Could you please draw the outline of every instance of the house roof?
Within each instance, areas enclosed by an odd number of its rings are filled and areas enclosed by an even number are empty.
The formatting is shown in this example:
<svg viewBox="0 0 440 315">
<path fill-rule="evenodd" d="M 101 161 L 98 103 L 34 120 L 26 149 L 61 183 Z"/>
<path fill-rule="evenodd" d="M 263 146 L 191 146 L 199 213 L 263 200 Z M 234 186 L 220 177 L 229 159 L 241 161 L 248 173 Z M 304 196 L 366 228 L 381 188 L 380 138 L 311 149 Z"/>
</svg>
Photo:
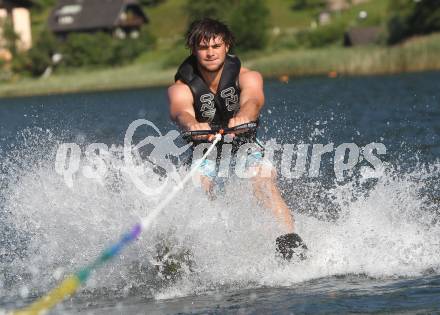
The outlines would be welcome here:
<svg viewBox="0 0 440 315">
<path fill-rule="evenodd" d="M 0 8 L 9 7 L 30 7 L 34 4 L 33 1 L 29 0 L 0 0 Z"/>
<path fill-rule="evenodd" d="M 127 8 L 131 9 L 142 18 L 143 22 L 148 22 L 148 19 L 140 6 L 136 0 L 59 0 L 58 4 L 52 12 L 49 18 L 49 26 L 52 31 L 57 32 L 82 31 L 98 29 L 112 29 L 119 25 L 121 13 Z"/>
</svg>

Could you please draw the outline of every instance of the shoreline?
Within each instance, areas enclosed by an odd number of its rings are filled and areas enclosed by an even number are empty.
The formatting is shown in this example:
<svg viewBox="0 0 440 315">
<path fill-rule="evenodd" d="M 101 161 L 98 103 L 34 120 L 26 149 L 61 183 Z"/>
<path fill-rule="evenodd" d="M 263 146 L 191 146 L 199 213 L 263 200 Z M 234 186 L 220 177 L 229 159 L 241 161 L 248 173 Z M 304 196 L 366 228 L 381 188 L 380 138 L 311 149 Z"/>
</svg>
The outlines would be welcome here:
<svg viewBox="0 0 440 315">
<path fill-rule="evenodd" d="M 261 72 L 265 79 L 278 79 L 283 82 L 313 76 L 345 77 L 358 76 L 391 75 L 435 71 L 440 71 L 440 33 L 411 39 L 400 45 L 391 47 L 373 46 L 347 48 L 335 46 L 318 49 L 281 50 L 273 52 L 265 51 L 249 59 L 243 58 L 243 65 L 250 68 Z M 69 94 L 76 93 L 99 92 L 159 87 L 163 87 L 172 84 L 176 68 L 161 69 L 161 60 L 153 60 L 145 63 L 140 62 L 117 68 L 95 69 L 83 69 L 66 73 L 56 74 L 48 78 L 27 78 L 19 79 L 15 82 L 0 83 L 0 97 L 5 98 Z"/>
<path fill-rule="evenodd" d="M 168 86 L 173 82 L 169 80 L 169 82 L 153 84 L 145 84 L 121 86 L 114 86 L 110 85 L 106 86 L 92 86 L 88 88 L 67 88 L 62 90 L 58 89 L 53 90 L 49 89 L 43 91 L 31 92 L 16 92 L 13 89 L 10 93 L 0 94 L 0 98 L 6 99 L 34 97 L 55 96 L 74 94 L 102 93 L 107 92 L 111 92 L 135 90 L 139 90 L 151 88 L 163 88 Z M 276 76 L 267 76 L 263 75 L 264 80 L 275 80 L 286 84 L 291 81 L 316 77 L 325 77 L 330 79 L 347 78 L 372 77 L 389 76 L 398 75 L 440 72 L 440 68 L 436 69 L 427 69 L 410 71 L 392 72 L 387 72 L 348 74 L 339 73 L 333 77 L 331 73 L 319 73 L 295 75 L 287 75 L 288 79 L 285 81 Z"/>
</svg>

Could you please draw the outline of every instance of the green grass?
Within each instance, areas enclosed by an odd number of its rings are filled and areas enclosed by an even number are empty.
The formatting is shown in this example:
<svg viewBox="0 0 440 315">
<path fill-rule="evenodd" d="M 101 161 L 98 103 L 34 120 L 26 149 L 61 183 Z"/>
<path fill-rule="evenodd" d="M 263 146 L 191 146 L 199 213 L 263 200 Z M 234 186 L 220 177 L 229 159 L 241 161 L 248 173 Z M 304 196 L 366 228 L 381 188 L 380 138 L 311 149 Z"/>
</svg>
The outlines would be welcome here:
<svg viewBox="0 0 440 315">
<path fill-rule="evenodd" d="M 54 94 L 72 92 L 106 90 L 121 89 L 151 86 L 162 86 L 169 83 L 174 74 L 175 70 L 162 70 L 155 62 L 150 62 L 145 64 L 138 64 L 121 67 L 90 71 L 84 69 L 68 73 L 58 74 L 45 79 L 42 78 L 38 79 L 25 78 L 18 81 L 0 85 L 0 96 L 16 96 Z"/>
<path fill-rule="evenodd" d="M 187 18 L 184 10 L 185 0 L 166 0 L 160 5 L 153 7 L 145 7 L 144 10 L 150 20 L 149 27 L 153 34 L 163 41 L 172 40 L 182 37 L 182 35 L 185 31 L 187 24 Z"/>
<path fill-rule="evenodd" d="M 272 27 L 276 27 L 280 28 L 280 30 L 285 32 L 291 30 L 295 31 L 296 30 L 310 27 L 311 24 L 316 17 L 316 10 L 307 10 L 297 11 L 290 9 L 294 1 L 284 0 L 272 0 L 266 2 L 270 11 L 271 23 Z"/>
</svg>

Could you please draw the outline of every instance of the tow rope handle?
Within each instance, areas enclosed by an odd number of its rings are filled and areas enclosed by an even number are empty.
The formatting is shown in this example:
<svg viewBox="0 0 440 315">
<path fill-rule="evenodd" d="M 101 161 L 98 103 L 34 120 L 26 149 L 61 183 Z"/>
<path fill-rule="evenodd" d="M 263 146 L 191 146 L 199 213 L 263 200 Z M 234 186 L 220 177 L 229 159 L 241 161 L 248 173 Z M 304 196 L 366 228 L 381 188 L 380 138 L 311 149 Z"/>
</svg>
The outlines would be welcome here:
<svg viewBox="0 0 440 315">
<path fill-rule="evenodd" d="M 241 124 L 234 127 L 220 129 L 222 128 L 206 130 L 201 130 L 187 131 L 181 134 L 183 138 L 187 139 L 191 139 L 192 137 L 199 136 L 213 136 L 217 134 L 223 135 L 233 133 L 235 133 L 239 131 L 243 132 L 246 131 L 255 130 L 258 126 L 258 121 L 254 121 L 242 124 Z M 209 137 L 208 140 L 211 141 L 213 137 Z"/>
</svg>

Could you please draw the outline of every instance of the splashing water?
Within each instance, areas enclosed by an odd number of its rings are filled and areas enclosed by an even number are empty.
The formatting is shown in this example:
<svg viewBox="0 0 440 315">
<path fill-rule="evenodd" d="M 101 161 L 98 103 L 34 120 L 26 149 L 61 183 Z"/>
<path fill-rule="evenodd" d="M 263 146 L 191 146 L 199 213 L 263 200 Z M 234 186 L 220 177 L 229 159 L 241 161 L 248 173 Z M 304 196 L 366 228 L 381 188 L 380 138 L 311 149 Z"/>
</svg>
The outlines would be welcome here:
<svg viewBox="0 0 440 315">
<path fill-rule="evenodd" d="M 298 231 L 309 247 L 309 260 L 292 264 L 281 263 L 275 256 L 275 238 L 284 232 L 268 211 L 261 207 L 252 196 L 250 185 L 246 180 L 231 179 L 215 200 L 211 200 L 198 188 L 188 184 L 158 219 L 153 228 L 112 263 L 95 273 L 82 292 L 82 296 L 103 296 L 122 297 L 138 295 L 160 299 L 225 289 L 290 286 L 303 281 L 337 275 L 362 274 L 377 278 L 415 276 L 430 272 L 438 273 L 440 264 L 440 226 L 438 222 L 439 204 L 434 195 L 438 188 L 440 162 L 427 165 L 419 164 L 406 171 L 398 166 L 384 170 L 379 178 L 373 180 L 363 176 L 344 184 L 335 184 L 328 190 L 319 189 L 316 183 L 298 181 L 287 185 L 301 186 L 301 190 L 286 196 L 293 206 Z M 24 131 L 22 145 L 8 151 L 1 164 L 0 263 L 0 295 L 14 301 L 44 293 L 61 279 L 98 255 L 103 248 L 114 241 L 126 230 L 155 207 L 161 197 L 147 197 L 137 190 L 126 174 L 120 156 L 109 156 L 107 162 L 114 166 L 101 183 L 76 174 L 73 188 L 69 188 L 55 171 L 55 156 L 59 143 L 50 132 L 41 130 Z M 164 273 L 157 258 L 159 244 L 169 244 L 171 257 L 178 257 L 182 253 L 189 253 L 189 259 L 181 262 L 182 274 L 177 280 Z M 329 208 L 337 209 L 337 216 L 325 220 L 327 210 L 319 198 L 310 198 L 318 193 L 330 203 Z M 144 179 L 147 184 L 154 186 L 163 181 L 157 174 Z M 287 191 L 295 191 L 295 187 L 283 187 Z M 309 213 L 311 208 L 318 209 L 318 213 Z"/>
</svg>

